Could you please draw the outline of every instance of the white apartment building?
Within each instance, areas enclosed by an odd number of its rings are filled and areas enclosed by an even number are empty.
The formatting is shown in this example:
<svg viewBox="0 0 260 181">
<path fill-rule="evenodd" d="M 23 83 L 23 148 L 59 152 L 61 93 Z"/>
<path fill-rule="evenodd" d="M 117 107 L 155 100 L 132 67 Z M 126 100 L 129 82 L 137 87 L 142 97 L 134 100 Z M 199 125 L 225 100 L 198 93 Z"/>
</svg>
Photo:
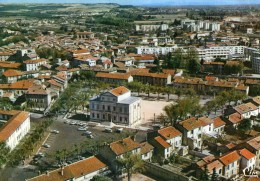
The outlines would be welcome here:
<svg viewBox="0 0 260 181">
<path fill-rule="evenodd" d="M 136 31 L 145 31 L 143 32 L 155 31 L 159 29 L 162 31 L 166 31 L 169 27 L 169 25 L 167 24 L 136 24 L 135 27 Z"/>
<path fill-rule="evenodd" d="M 7 118 L 3 120 L 4 124 L 1 128 L 0 126 L 0 141 L 1 141 L 5 142 L 8 147 L 12 150 L 17 146 L 22 138 L 29 132 L 30 128 L 30 116 L 28 112 L 20 111 L 0 111 L 1 117 L 2 118 Z"/>
<path fill-rule="evenodd" d="M 200 30 L 205 31 L 220 31 L 220 23 L 216 22 L 207 21 L 203 21 L 187 20 L 182 20 L 181 24 L 182 28 L 186 29 L 190 31 L 202 31 Z"/>
<path fill-rule="evenodd" d="M 159 55 L 160 54 L 165 55 L 169 53 L 169 52 L 173 52 L 174 50 L 178 48 L 178 47 L 176 44 L 175 46 L 169 47 L 158 47 L 160 46 L 154 47 L 144 46 L 136 47 L 137 51 L 137 54 L 155 54 Z"/>
<path fill-rule="evenodd" d="M 199 54 L 199 58 L 204 58 L 202 59 L 209 60 L 214 59 L 219 57 L 220 58 L 227 59 L 232 55 L 239 54 L 243 55 L 244 53 L 244 46 L 211 46 L 213 47 L 203 48 L 197 48 L 198 54 Z"/>
<path fill-rule="evenodd" d="M 39 70 L 41 65 L 43 65 L 47 63 L 47 59 L 39 59 L 35 60 L 27 60 L 23 62 L 25 66 L 25 70 L 28 71 L 35 71 Z"/>
<path fill-rule="evenodd" d="M 116 124 L 118 124 L 130 126 L 140 121 L 141 119 L 141 98 L 131 96 L 131 91 L 124 87 L 125 86 L 121 86 L 109 91 L 105 92 L 101 94 L 97 97 L 90 99 L 90 118 L 92 121 L 105 122 L 112 122 Z"/>
</svg>

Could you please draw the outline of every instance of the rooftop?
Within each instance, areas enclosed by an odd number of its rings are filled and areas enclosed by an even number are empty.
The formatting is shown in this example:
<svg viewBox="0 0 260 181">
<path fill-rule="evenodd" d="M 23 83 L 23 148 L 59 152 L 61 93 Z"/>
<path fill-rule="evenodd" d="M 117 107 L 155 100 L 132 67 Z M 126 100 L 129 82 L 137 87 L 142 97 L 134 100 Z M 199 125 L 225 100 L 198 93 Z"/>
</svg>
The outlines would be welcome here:
<svg viewBox="0 0 260 181">
<path fill-rule="evenodd" d="M 134 150 L 138 148 L 140 148 L 140 144 L 136 142 L 129 137 L 112 143 L 110 145 L 111 150 L 117 155 L 120 155 L 130 151 Z"/>
</svg>

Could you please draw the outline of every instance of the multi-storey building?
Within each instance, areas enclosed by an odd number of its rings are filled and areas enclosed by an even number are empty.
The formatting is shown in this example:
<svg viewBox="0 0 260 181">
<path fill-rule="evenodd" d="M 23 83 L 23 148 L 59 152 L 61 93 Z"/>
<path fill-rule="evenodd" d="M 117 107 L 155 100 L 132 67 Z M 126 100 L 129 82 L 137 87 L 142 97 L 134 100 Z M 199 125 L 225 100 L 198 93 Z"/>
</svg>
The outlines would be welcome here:
<svg viewBox="0 0 260 181">
<path fill-rule="evenodd" d="M 0 110 L 0 114 L 1 118 L 5 122 L 3 126 L 1 127 L 0 128 L 0 143 L 1 141 L 5 142 L 8 147 L 12 150 L 16 147 L 22 138 L 29 132 L 30 128 L 30 116 L 28 112 L 20 111 L 10 111 Z"/>
<path fill-rule="evenodd" d="M 131 96 L 131 91 L 124 87 L 125 86 L 121 86 L 109 91 L 105 92 L 96 97 L 90 99 L 90 118 L 92 121 L 105 122 L 112 122 L 116 124 L 119 124 L 126 125 L 130 126 L 140 121 L 141 119 L 141 98 Z"/>
<path fill-rule="evenodd" d="M 28 71 L 35 71 L 39 70 L 41 65 L 43 65 L 47 63 L 47 59 L 38 59 L 34 60 L 27 60 L 23 62 L 25 67 L 25 70 Z"/>
<path fill-rule="evenodd" d="M 137 51 L 137 54 L 152 54 L 161 55 L 159 54 L 165 55 L 169 53 L 174 51 L 174 50 L 178 48 L 176 44 L 175 46 L 168 47 L 164 47 L 156 46 L 155 47 L 145 46 L 136 47 Z"/>
<path fill-rule="evenodd" d="M 216 58 L 220 58 L 227 59 L 232 55 L 239 54 L 243 55 L 244 53 L 244 46 L 211 46 L 213 47 L 203 48 L 197 48 L 198 54 L 200 59 L 201 58 L 208 60 Z"/>
</svg>

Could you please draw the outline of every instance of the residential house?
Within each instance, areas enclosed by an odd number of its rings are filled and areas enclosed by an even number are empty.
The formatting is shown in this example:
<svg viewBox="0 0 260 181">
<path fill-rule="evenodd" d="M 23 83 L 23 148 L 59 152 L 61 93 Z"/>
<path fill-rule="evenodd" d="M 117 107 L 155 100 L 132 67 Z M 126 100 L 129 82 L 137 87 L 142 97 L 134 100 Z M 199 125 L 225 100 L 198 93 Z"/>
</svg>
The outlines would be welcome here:
<svg viewBox="0 0 260 181">
<path fill-rule="evenodd" d="M 26 79 L 28 80 L 23 80 L 15 82 L 16 83 L 4 84 L 0 84 L 0 97 L 4 97 L 2 96 L 6 93 L 13 93 L 15 98 L 16 98 L 23 95 L 28 89 L 34 85 L 34 81 L 36 80 L 32 79 Z"/>
<path fill-rule="evenodd" d="M 25 95 L 26 100 L 28 107 L 32 108 L 30 109 L 35 109 L 43 111 L 49 107 L 51 103 L 51 96 L 50 91 L 46 89 L 46 87 L 41 86 L 43 85 L 33 85 L 33 86 L 29 88 Z"/>
<path fill-rule="evenodd" d="M 219 175 L 219 176 L 222 175 L 223 170 L 223 166 L 224 166 L 219 160 L 214 157 L 216 156 L 210 155 L 208 156 L 207 156 L 203 158 L 197 162 L 196 163 L 196 168 L 197 166 L 196 173 L 196 177 L 199 178 L 201 177 L 201 174 L 205 172 L 206 169 L 211 176 L 215 170 L 215 173 Z"/>
<path fill-rule="evenodd" d="M 25 180 L 28 181 L 66 181 L 70 180 L 77 181 L 90 181 L 94 176 L 99 175 L 103 175 L 108 169 L 107 165 L 94 156 L 90 156 L 92 157 L 87 158 L 57 169 L 52 171 L 48 171 L 44 174 Z"/>
<path fill-rule="evenodd" d="M 234 177 L 238 175 L 239 174 L 240 160 L 241 157 L 240 156 L 236 150 L 234 150 L 219 157 L 219 161 L 224 165 L 223 168 L 223 173 L 222 171 L 223 176 L 224 176 L 228 178 Z"/>
<path fill-rule="evenodd" d="M 213 128 L 214 132 L 218 133 L 216 134 L 220 136 L 223 134 L 226 123 L 221 116 L 214 118 L 213 121 L 213 126 L 214 126 Z"/>
<path fill-rule="evenodd" d="M 38 59 L 34 60 L 27 60 L 23 62 L 25 67 L 25 70 L 28 71 L 38 71 L 42 65 L 47 64 L 47 59 Z"/>
<path fill-rule="evenodd" d="M 24 73 L 18 70 L 10 69 L 9 69 L 2 73 L 3 76 L 5 81 L 8 83 L 12 83 L 16 82 L 20 79 L 21 79 Z"/>
<path fill-rule="evenodd" d="M 1 118 L 3 119 L 4 124 L 1 128 L 0 126 L 0 142 L 5 142 L 8 147 L 12 150 L 16 147 L 24 136 L 29 132 L 30 128 L 30 115 L 28 112 L 20 111 L 16 111 L 10 110 L 12 111 L 0 111 Z"/>
<path fill-rule="evenodd" d="M 253 138 L 252 138 L 237 145 L 236 148 L 237 149 L 241 149 L 245 148 L 252 153 L 256 155 L 256 162 L 255 167 L 260 168 L 260 136 L 258 136 Z"/>
<path fill-rule="evenodd" d="M 252 171 L 255 169 L 256 161 L 256 155 L 251 152 L 245 148 L 244 148 L 240 150 L 238 150 L 238 152 L 241 156 L 240 169 L 243 174 L 244 172 L 244 175 L 252 175 Z"/>
<path fill-rule="evenodd" d="M 119 62 L 123 63 L 126 67 L 134 65 L 133 64 L 135 59 L 133 57 L 129 57 L 125 56 L 127 57 L 121 57 L 118 59 L 116 60 Z"/>
<path fill-rule="evenodd" d="M 105 159 L 106 159 L 109 164 L 109 165 L 113 171 L 117 171 L 118 170 L 117 159 L 123 158 L 128 154 L 140 154 L 141 152 L 141 145 L 137 142 L 132 139 L 133 138 L 128 137 L 114 142 L 113 142 L 107 145 L 105 145 L 100 148 L 100 155 Z"/>
<path fill-rule="evenodd" d="M 93 32 L 77 32 L 76 35 L 78 39 L 94 39 L 95 35 Z"/>
<path fill-rule="evenodd" d="M 171 126 L 154 131 L 150 132 L 149 131 L 147 135 L 148 139 L 148 143 L 149 141 L 155 148 L 155 153 L 159 154 L 160 155 L 164 158 L 166 158 L 170 156 L 173 152 L 177 152 L 176 153 L 179 151 L 182 144 L 182 133 L 175 128 Z"/>
<path fill-rule="evenodd" d="M 131 91 L 126 88 L 127 87 L 121 86 L 112 90 L 102 93 L 98 96 L 91 99 L 90 100 L 90 118 L 92 121 L 105 122 L 112 122 L 116 124 L 120 124 L 130 126 L 140 121 L 141 119 L 141 98 L 131 96 Z"/>
<path fill-rule="evenodd" d="M 19 69 L 22 64 L 20 63 L 13 62 L 7 61 L 0 61 L 0 72 L 1 74 L 7 70 L 10 69 Z"/>
<path fill-rule="evenodd" d="M 85 64 L 91 67 L 96 66 L 96 63 L 98 59 L 97 57 L 93 57 L 92 55 L 83 55 L 85 56 L 80 56 L 74 57 L 73 64 L 75 66 L 79 66 L 83 64 Z"/>
<path fill-rule="evenodd" d="M 178 122 L 179 123 L 175 126 L 182 132 L 182 142 L 184 145 L 188 145 L 190 149 L 201 148 L 202 144 L 202 140 L 203 126 L 201 123 L 201 121 L 195 117 L 194 117 Z"/>
<path fill-rule="evenodd" d="M 258 107 L 253 104 L 254 103 L 249 102 L 249 103 L 240 104 L 240 105 L 234 107 L 235 110 L 241 115 L 243 119 L 250 118 L 252 116 L 258 116 Z"/>
<path fill-rule="evenodd" d="M 205 117 L 200 117 L 199 119 L 198 117 L 198 121 L 200 121 L 202 126 L 202 132 L 205 134 L 209 135 L 213 135 L 214 129 L 214 121 L 212 119 Z"/>
<path fill-rule="evenodd" d="M 102 82 L 113 83 L 115 84 L 128 83 L 133 81 L 133 77 L 129 74 L 123 73 L 110 73 L 98 72 L 95 77 L 96 77 L 96 79 Z"/>
<path fill-rule="evenodd" d="M 9 59 L 9 57 L 13 55 L 15 53 L 11 52 L 0 52 L 0 61 L 5 61 Z"/>
<path fill-rule="evenodd" d="M 151 161 L 153 155 L 154 149 L 154 147 L 152 145 L 147 142 L 142 142 L 141 144 L 140 142 L 141 150 L 140 152 L 142 160 L 146 160 Z"/>
</svg>

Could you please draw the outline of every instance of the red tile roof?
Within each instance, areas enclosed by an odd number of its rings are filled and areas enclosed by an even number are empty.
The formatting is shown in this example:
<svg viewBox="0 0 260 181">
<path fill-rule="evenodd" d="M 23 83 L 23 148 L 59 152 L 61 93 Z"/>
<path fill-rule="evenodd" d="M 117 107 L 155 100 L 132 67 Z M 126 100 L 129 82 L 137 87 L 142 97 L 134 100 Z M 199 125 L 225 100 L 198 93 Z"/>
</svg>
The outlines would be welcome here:
<svg viewBox="0 0 260 181">
<path fill-rule="evenodd" d="M 226 122 L 223 121 L 221 117 L 217 117 L 213 119 L 214 123 L 214 128 L 218 128 L 218 127 L 226 125 Z"/>
<path fill-rule="evenodd" d="M 117 155 L 120 155 L 136 149 L 139 148 L 140 148 L 140 144 L 136 142 L 129 137 L 112 143 L 110 145 L 111 150 Z"/>
<path fill-rule="evenodd" d="M 181 136 L 182 134 L 182 133 L 173 127 L 171 126 L 163 128 L 159 130 L 158 129 L 158 133 L 164 138 L 168 140 L 169 139 L 176 138 L 174 137 Z"/>
<path fill-rule="evenodd" d="M 241 115 L 238 113 L 234 113 L 230 115 L 229 114 L 228 120 L 234 124 L 239 123 L 241 121 L 242 121 Z"/>
<path fill-rule="evenodd" d="M 29 114 L 28 112 L 20 111 L 20 112 L 16 114 L 7 121 L 7 123 L 5 123 L 3 127 L 0 128 L 0 141 L 6 141 L 15 131 L 29 116 Z"/>
<path fill-rule="evenodd" d="M 240 159 L 240 155 L 236 152 L 238 151 L 233 151 L 231 152 L 230 152 L 220 157 L 219 160 L 226 166 Z"/>
<path fill-rule="evenodd" d="M 4 72 L 3 73 L 4 76 L 6 77 L 10 77 L 19 76 L 23 75 L 23 72 L 16 70 L 10 69 Z"/>
<path fill-rule="evenodd" d="M 97 158 L 94 156 L 91 157 L 80 161 L 79 161 L 64 167 L 63 171 L 63 175 L 62 173 L 62 169 L 60 168 L 50 172 L 47 174 L 43 174 L 30 179 L 27 180 L 29 181 L 58 181 L 71 180 L 72 178 L 76 179 L 84 176 L 99 170 L 104 169 L 108 166 L 102 162 Z"/>
<path fill-rule="evenodd" d="M 169 148 L 171 145 L 163 139 L 161 138 L 163 137 L 158 136 L 153 139 L 163 147 L 165 148 Z"/>
<path fill-rule="evenodd" d="M 149 152 L 155 148 L 150 144 L 147 142 L 142 142 L 144 143 L 140 143 L 141 149 L 141 154 L 145 154 Z"/>
<path fill-rule="evenodd" d="M 4 61 L 0 61 L 0 67 L 3 68 L 11 68 L 16 69 L 20 67 L 21 65 L 21 63 L 11 62 Z"/>
<path fill-rule="evenodd" d="M 202 127 L 202 125 L 200 121 L 197 121 L 199 120 L 195 117 L 194 117 L 187 119 L 183 121 L 179 122 L 180 125 L 187 130 L 193 130 L 197 128 Z"/>
<path fill-rule="evenodd" d="M 98 72 L 96 75 L 97 78 L 104 78 L 117 79 L 121 79 L 128 80 L 131 75 L 130 74 L 120 73 L 106 73 Z"/>
<path fill-rule="evenodd" d="M 122 86 L 118 87 L 114 89 L 113 89 L 109 92 L 116 96 L 119 96 L 124 94 L 130 91 L 126 88 L 127 87 Z"/>
<path fill-rule="evenodd" d="M 241 155 L 248 160 L 252 159 L 253 158 L 257 156 L 248 150 L 244 148 L 245 149 L 242 149 L 238 151 L 240 155 Z"/>
</svg>

